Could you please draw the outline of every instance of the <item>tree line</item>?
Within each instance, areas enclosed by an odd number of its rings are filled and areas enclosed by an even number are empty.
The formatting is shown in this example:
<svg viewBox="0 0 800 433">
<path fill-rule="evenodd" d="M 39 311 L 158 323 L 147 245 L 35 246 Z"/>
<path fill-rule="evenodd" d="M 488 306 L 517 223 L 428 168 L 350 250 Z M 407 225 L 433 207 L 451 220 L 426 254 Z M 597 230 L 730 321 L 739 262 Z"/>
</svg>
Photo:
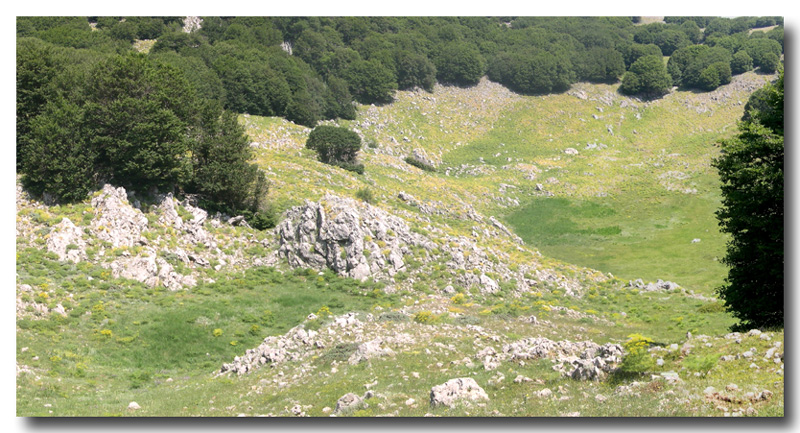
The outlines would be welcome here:
<svg viewBox="0 0 800 433">
<path fill-rule="evenodd" d="M 266 184 L 249 161 L 250 151 L 232 113 L 279 116 L 311 128 L 323 119 L 355 119 L 356 104 L 391 104 L 396 90 L 419 88 L 431 92 L 435 83 L 472 87 L 484 76 L 521 94 L 542 94 L 565 91 L 576 81 L 612 83 L 621 81 L 620 92 L 654 98 L 668 92 L 672 85 L 709 91 L 730 81 L 731 76 L 755 68 L 774 73 L 784 48 L 781 17 L 741 17 L 733 19 L 701 17 L 666 17 L 665 22 L 637 26 L 633 17 L 204 17 L 199 31 L 183 32 L 183 17 L 17 17 L 17 167 L 31 191 L 46 192 L 60 200 L 79 200 L 100 181 L 112 181 L 139 189 L 180 189 L 201 195 L 212 207 L 261 215 Z M 148 54 L 132 54 L 135 40 L 156 40 Z M 347 159 L 336 162 L 358 172 L 364 168 Z M 750 32 L 752 26 L 779 25 L 772 30 Z"/>
</svg>

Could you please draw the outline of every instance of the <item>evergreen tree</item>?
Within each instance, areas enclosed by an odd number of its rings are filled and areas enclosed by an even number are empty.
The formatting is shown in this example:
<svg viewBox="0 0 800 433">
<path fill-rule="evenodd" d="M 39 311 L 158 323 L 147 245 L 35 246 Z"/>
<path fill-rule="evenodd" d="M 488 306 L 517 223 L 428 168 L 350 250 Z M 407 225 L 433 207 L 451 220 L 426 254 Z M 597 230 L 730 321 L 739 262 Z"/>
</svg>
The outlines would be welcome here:
<svg viewBox="0 0 800 433">
<path fill-rule="evenodd" d="M 100 174 L 107 181 L 137 190 L 144 191 L 152 187 L 171 189 L 184 178 L 188 162 L 186 156 L 190 144 L 187 132 L 195 122 L 196 101 L 192 89 L 176 69 L 152 61 L 142 54 L 131 54 L 113 58 L 98 66 L 87 83 L 88 99 L 85 109 L 85 120 L 90 132 L 91 146 L 98 153 Z"/>
<path fill-rule="evenodd" d="M 49 195 L 59 202 L 70 202 L 82 200 L 95 187 L 97 155 L 88 142 L 90 133 L 85 122 L 83 108 L 60 97 L 47 104 L 41 114 L 32 119 L 25 149 L 25 165 L 22 171 L 22 184 L 35 195 Z"/>
<path fill-rule="evenodd" d="M 226 111 L 222 111 L 218 104 L 211 103 L 202 109 L 200 126 L 192 148 L 193 170 L 189 190 L 200 194 L 206 202 L 210 202 L 212 207 L 231 213 L 237 213 L 243 210 L 258 211 L 258 207 L 264 201 L 262 195 L 267 192 L 258 190 L 263 189 L 257 166 L 251 163 L 252 153 L 244 128 L 238 123 L 236 114 Z"/>
</svg>

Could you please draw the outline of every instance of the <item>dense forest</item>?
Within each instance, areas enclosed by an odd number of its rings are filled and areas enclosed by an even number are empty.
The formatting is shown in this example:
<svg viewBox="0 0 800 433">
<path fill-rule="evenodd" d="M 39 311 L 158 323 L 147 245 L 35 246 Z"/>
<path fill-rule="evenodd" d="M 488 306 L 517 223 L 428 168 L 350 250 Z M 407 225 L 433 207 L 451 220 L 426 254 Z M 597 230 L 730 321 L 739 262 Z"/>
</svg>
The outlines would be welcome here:
<svg viewBox="0 0 800 433">
<path fill-rule="evenodd" d="M 268 185 L 250 160 L 250 148 L 234 113 L 281 117 L 313 128 L 321 119 L 355 119 L 356 104 L 391 104 L 395 90 L 420 88 L 431 92 L 435 83 L 472 87 L 484 76 L 522 94 L 543 94 L 566 91 L 575 81 L 621 83 L 620 92 L 649 99 L 668 93 L 672 86 L 708 91 L 731 81 L 731 76 L 757 68 L 767 74 L 778 70 L 783 49 L 782 17 L 666 17 L 663 23 L 640 24 L 637 17 L 231 17 L 203 17 L 198 28 L 186 25 L 183 17 L 18 17 L 17 22 L 17 168 L 30 192 L 50 195 L 57 201 L 78 201 L 101 182 L 112 181 L 141 191 L 178 189 L 201 196 L 209 208 L 245 214 L 265 227 L 271 224 L 263 198 Z M 135 49 L 143 41 L 156 41 L 147 50 Z"/>
</svg>

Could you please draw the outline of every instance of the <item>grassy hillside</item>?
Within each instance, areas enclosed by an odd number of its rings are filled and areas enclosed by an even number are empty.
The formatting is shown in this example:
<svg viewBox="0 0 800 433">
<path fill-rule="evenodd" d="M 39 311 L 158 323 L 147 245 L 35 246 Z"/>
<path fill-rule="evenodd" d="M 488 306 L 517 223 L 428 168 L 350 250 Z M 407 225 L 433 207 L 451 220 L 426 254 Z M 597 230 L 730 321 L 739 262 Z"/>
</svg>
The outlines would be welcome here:
<svg viewBox="0 0 800 433">
<path fill-rule="evenodd" d="M 399 92 L 393 105 L 360 107 L 357 120 L 340 122 L 364 135 L 364 176 L 319 163 L 304 144 L 310 130 L 278 118 L 242 116 L 259 162 L 271 182 L 270 199 L 280 212 L 330 193 L 352 197 L 365 188 L 374 193 L 373 205 L 404 219 L 414 233 L 431 237 L 435 249 L 412 248 L 404 258 L 407 267 L 387 281 L 354 281 L 324 270 L 289 269 L 285 262 L 257 266 L 252 257 L 266 258 L 276 244 L 275 235 L 208 221 L 202 224 L 220 245 L 193 251 L 211 255 L 211 267 L 173 261 L 176 271 L 196 275 L 197 285 L 175 292 L 110 275 L 110 260 L 142 254 L 142 246 L 107 249 L 98 241 L 86 260 L 74 265 L 43 249 L 63 216 L 87 229 L 95 214 L 90 202 L 56 207 L 18 200 L 17 237 L 17 415 L 22 416 L 328 416 L 345 393 L 374 392 L 367 404 L 339 415 L 440 416 L 783 416 L 783 332 L 725 334 L 734 320 L 711 295 L 726 273 L 719 261 L 725 246 L 713 213 L 719 204 L 718 181 L 709 161 L 719 152 L 713 143 L 732 134 L 750 92 L 770 77 L 748 73 L 712 93 L 677 92 L 649 103 L 619 96 L 615 86 L 580 84 L 565 94 L 532 97 L 516 95 L 487 80 L 472 88 L 437 87 L 433 93 Z M 532 337 L 629 345 L 634 333 L 653 340 L 644 374 L 616 372 L 602 381 L 569 379 L 554 370 L 552 359 L 504 359 L 503 348 Z M 222 365 L 244 356 L 268 337 L 290 338 L 297 325 L 313 333 L 317 343 L 300 347 L 289 359 L 262 366 L 245 375 L 218 374 Z M 449 268 L 448 248 L 459 248 L 468 240 L 483 248 L 500 290 L 493 294 L 459 286 L 446 290 L 453 278 L 484 271 Z M 486 403 L 433 408 L 429 404 L 431 388 L 457 377 L 473 377 L 490 397 Z M 169 258 L 180 230 L 161 223 L 163 214 L 146 208 L 148 242 Z M 685 289 L 647 291 L 626 285 L 635 278 L 673 280 Z M 372 340 L 393 351 L 353 363 L 361 344 Z M 436 172 L 424 171 L 404 161 L 417 149 L 437 165 Z M 517 277 L 502 280 L 504 266 Z M 232 265 L 216 268 L 222 256 Z M 505 234 L 500 220 L 514 232 Z M 141 409 L 127 409 L 134 400 Z M 177 204 L 178 214 L 190 212 Z"/>
<path fill-rule="evenodd" d="M 718 260 L 724 253 L 725 238 L 719 233 L 714 213 L 720 204 L 717 175 L 709 163 L 718 153 L 717 141 L 732 135 L 749 94 L 771 77 L 749 73 L 735 77 L 733 83 L 710 93 L 675 92 L 656 102 L 643 102 L 618 95 L 615 85 L 577 85 L 565 94 L 536 97 L 519 96 L 498 85 L 485 81 L 471 89 L 438 88 L 434 94 L 399 92 L 397 102 L 383 107 L 362 106 L 358 121 L 340 123 L 361 130 L 367 141 L 362 157 L 369 169 L 363 178 L 317 163 L 302 146 L 309 130 L 278 120 L 251 117 L 244 120 L 255 140 L 263 146 L 258 160 L 270 170 L 274 198 L 281 208 L 298 203 L 300 198 L 314 199 L 320 188 L 343 194 L 352 194 L 360 188 L 371 187 L 386 206 L 398 206 L 397 193 L 403 191 L 456 213 L 470 205 L 483 214 L 503 217 L 527 243 L 551 257 L 605 271 L 624 279 L 670 279 L 690 289 L 710 295 L 727 272 Z M 418 147 L 441 165 L 435 175 L 416 169 L 402 160 Z M 571 147 L 577 154 L 564 153 Z"/>
</svg>

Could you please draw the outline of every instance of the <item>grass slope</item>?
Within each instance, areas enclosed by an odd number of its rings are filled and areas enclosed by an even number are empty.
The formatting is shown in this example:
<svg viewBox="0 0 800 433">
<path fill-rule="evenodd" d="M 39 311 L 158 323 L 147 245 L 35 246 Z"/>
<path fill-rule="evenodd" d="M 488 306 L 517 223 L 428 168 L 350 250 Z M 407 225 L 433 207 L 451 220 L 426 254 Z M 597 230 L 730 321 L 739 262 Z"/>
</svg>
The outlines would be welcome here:
<svg viewBox="0 0 800 433">
<path fill-rule="evenodd" d="M 43 238 L 30 245 L 18 238 L 17 283 L 33 287 L 21 301 L 54 307 L 58 301 L 71 313 L 39 317 L 32 306 L 17 323 L 17 368 L 17 408 L 18 416 L 235 416 L 240 414 L 292 416 L 294 406 L 311 416 L 326 416 L 342 394 L 373 389 L 377 397 L 351 416 L 485 415 L 560 416 L 579 411 L 582 416 L 721 416 L 725 413 L 783 416 L 783 376 L 779 365 L 758 357 L 784 339 L 781 331 L 759 336 L 720 337 L 734 321 L 719 304 L 673 292 L 641 292 L 623 287 L 628 278 L 668 279 L 708 296 L 725 274 L 717 259 L 723 252 L 725 238 L 718 232 L 713 214 L 719 202 L 716 177 L 709 164 L 717 151 L 712 143 L 733 133 L 748 93 L 735 85 L 707 95 L 678 91 L 659 101 L 645 103 L 616 95 L 616 86 L 579 84 L 567 94 L 532 97 L 515 95 L 498 85 L 484 81 L 469 90 L 437 86 L 435 93 L 399 92 L 393 105 L 360 107 L 358 120 L 339 123 L 362 131 L 367 143 L 361 155 L 367 172 L 362 176 L 319 163 L 303 145 L 310 130 L 278 118 L 241 117 L 255 145 L 257 158 L 271 182 L 270 199 L 280 211 L 331 192 L 349 197 L 368 187 L 376 205 L 406 218 L 415 231 L 467 237 L 503 253 L 511 268 L 530 262 L 532 256 L 503 237 L 483 235 L 466 215 L 472 210 L 502 219 L 533 249 L 543 252 L 535 268 L 556 275 L 516 299 L 510 295 L 513 282 L 503 282 L 497 295 L 467 299 L 440 295 L 449 270 L 442 263 L 389 296 L 380 284 L 342 279 L 330 273 L 266 268 L 208 274 L 215 280 L 178 293 L 148 288 L 134 282 L 110 278 L 107 269 L 87 264 L 62 263 L 42 252 Z M 664 349 L 663 364 L 642 375 L 618 375 L 605 382 L 577 382 L 559 377 L 547 360 L 504 364 L 489 372 L 473 355 L 479 348 L 506 344 L 527 337 L 624 343 L 631 334 L 644 334 Z M 414 337 L 393 356 L 352 365 L 343 361 L 367 335 L 343 335 L 342 343 L 319 349 L 309 361 L 292 361 L 240 377 L 212 377 L 219 367 L 271 335 L 279 335 L 325 307 L 335 314 L 356 311 L 373 335 Z M 427 403 L 430 387 L 466 375 L 475 378 L 492 398 L 485 406 L 431 409 Z M 20 209 L 48 227 L 65 215 L 78 222 L 86 216 L 87 203 L 40 210 Z M 436 172 L 423 171 L 403 161 L 415 149 L 423 149 L 439 166 Z M 402 190 L 441 213 L 426 215 L 396 197 Z M 583 297 L 566 296 L 560 276 L 581 278 Z M 720 391 L 729 383 L 739 384 L 730 402 L 703 394 L 709 385 Z M 652 380 L 651 374 L 678 371 L 682 381 Z M 745 392 L 772 391 L 770 401 L 749 401 Z M 720 361 L 722 355 L 737 355 L 752 347 L 757 357 Z M 579 266 L 589 266 L 619 277 L 605 280 Z M 550 387 L 558 398 L 540 400 L 535 393 Z M 327 332 L 325 323 L 305 322 L 305 326 Z M 514 384 L 517 374 L 540 380 Z M 140 403 L 141 411 L 127 411 L 129 401 Z M 748 74 L 738 78 L 757 82 L 765 77 Z M 525 321 L 534 314 L 542 324 Z"/>
</svg>

